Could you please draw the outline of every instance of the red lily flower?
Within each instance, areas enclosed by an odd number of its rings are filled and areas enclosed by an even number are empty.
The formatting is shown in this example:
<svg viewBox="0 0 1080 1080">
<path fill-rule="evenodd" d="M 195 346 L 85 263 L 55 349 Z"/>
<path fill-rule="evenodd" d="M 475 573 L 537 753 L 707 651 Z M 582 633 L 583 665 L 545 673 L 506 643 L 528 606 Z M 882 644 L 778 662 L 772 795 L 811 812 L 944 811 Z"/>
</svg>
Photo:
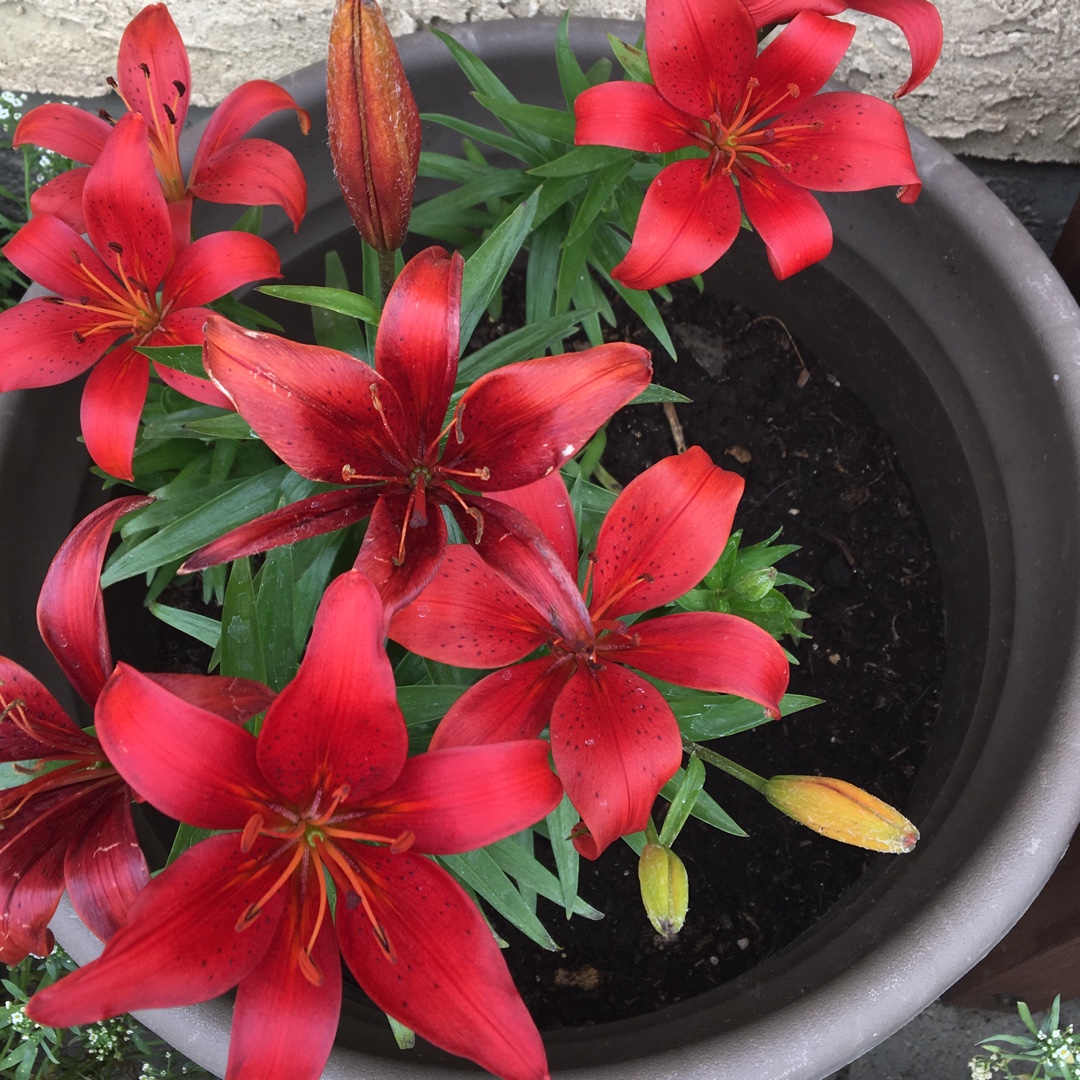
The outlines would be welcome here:
<svg viewBox="0 0 1080 1080">
<path fill-rule="evenodd" d="M 511 664 L 478 681 L 456 702 L 434 733 L 431 749 L 534 737 L 548 726 L 556 770 L 587 831 L 575 836 L 575 847 L 588 858 L 595 858 L 617 837 L 643 829 L 658 791 L 678 768 L 682 747 L 677 721 L 657 689 L 630 668 L 675 684 L 746 697 L 762 704 L 774 718 L 788 681 L 788 665 L 782 647 L 762 629 L 740 617 L 710 612 L 671 614 L 628 624 L 620 617 L 666 604 L 698 583 L 722 553 L 743 487 L 743 479 L 714 465 L 704 451 L 695 446 L 682 455 L 664 459 L 634 479 L 616 499 L 600 531 L 583 597 L 577 590 L 577 534 L 565 487 L 557 474 L 520 490 L 498 496 L 534 518 L 558 556 L 545 562 L 537 545 L 517 545 L 515 557 L 533 570 L 518 574 L 531 588 L 514 588 L 480 562 L 468 546 L 452 545 L 432 583 L 390 624 L 390 636 L 417 654 L 462 667 L 488 668 Z M 515 664 L 542 645 L 548 654 Z"/>
<path fill-rule="evenodd" d="M 910 92 L 922 83 L 930 73 L 940 56 L 943 40 L 943 28 L 941 18 L 935 6 L 927 0 L 742 0 L 759 28 L 790 21 L 799 11 L 810 10 L 825 15 L 836 15 L 848 9 L 887 19 L 897 25 L 907 40 L 911 53 L 912 68 L 910 77 L 892 95 L 898 98 Z"/>
<path fill-rule="evenodd" d="M 647 0 L 645 29 L 648 59 L 655 83 L 611 82 L 587 89 L 575 99 L 576 143 L 618 146 L 650 153 L 700 147 L 707 156 L 677 161 L 663 168 L 647 190 L 630 249 L 611 274 L 631 288 L 648 289 L 702 272 L 726 252 L 740 229 L 742 209 L 765 242 L 773 272 L 782 279 L 825 257 L 832 247 L 832 231 L 825 213 L 809 190 L 851 191 L 896 184 L 904 201 L 914 201 L 920 186 L 902 118 L 893 106 L 867 95 L 848 92 L 819 93 L 849 45 L 854 27 L 804 10 L 758 55 L 754 21 L 740 0 L 712 0 L 706 18 L 694 0 Z"/>
<path fill-rule="evenodd" d="M 388 295 L 377 335 L 374 368 L 344 353 L 241 330 L 218 318 L 207 324 L 205 363 L 208 372 L 259 436 L 292 468 L 308 479 L 351 486 L 303 500 L 259 518 L 192 554 L 180 570 L 189 572 L 343 526 L 373 515 L 357 565 L 378 585 L 389 610 L 406 603 L 431 579 L 446 546 L 446 526 L 438 505 L 446 506 L 484 554 L 502 528 L 534 530 L 502 503 L 457 489 L 457 483 L 484 494 L 524 485 L 558 468 L 618 409 L 646 387 L 652 373 L 648 351 L 622 343 L 513 364 L 481 377 L 463 394 L 448 425 L 446 415 L 457 372 L 462 259 L 433 246 L 409 261 Z"/>
<path fill-rule="evenodd" d="M 12 263 L 55 295 L 28 301 L 0 314 L 0 391 L 56 384 L 77 376 L 97 362 L 83 393 L 81 423 L 87 447 L 96 464 L 114 476 L 131 480 L 135 437 L 149 382 L 149 361 L 134 350 L 138 346 L 201 344 L 208 311 L 203 305 L 250 281 L 280 276 L 280 262 L 272 244 L 245 232 L 220 232 L 204 237 L 178 251 L 174 250 L 168 212 L 147 148 L 144 119 L 135 112 L 122 117 L 83 186 L 86 226 L 93 247 L 58 218 L 47 214 L 35 215 L 2 250 Z M 176 389 L 201 402 L 231 408 L 230 402 L 208 381 L 156 364 L 158 375 Z"/>
<path fill-rule="evenodd" d="M 46 955 L 54 942 L 47 926 L 65 889 L 82 921 L 105 941 L 123 924 L 132 901 L 150 879 L 129 812 L 134 792 L 109 763 L 97 739 L 82 732 L 38 679 L 14 662 L 0 656 L 0 761 L 38 760 L 27 783 L 0 793 L 0 962 L 17 963 L 29 953 Z M 61 547 L 51 565 L 39 599 L 38 622 L 42 637 L 71 683 L 88 704 L 94 705 L 112 667 L 99 580 L 106 544 L 118 517 L 153 500 L 137 496 L 111 501 L 81 522 Z M 194 676 L 156 676 L 174 689 L 235 720 L 243 720 L 267 707 L 271 691 L 246 681 Z M 46 762 L 63 762 L 51 771 L 41 771 Z"/>
<path fill-rule="evenodd" d="M 146 6 L 128 25 L 120 42 L 117 78 L 108 80 L 129 108 L 146 119 L 146 133 L 164 196 L 169 204 L 178 246 L 190 241 L 193 197 L 217 203 L 282 206 L 297 229 L 306 209 L 306 181 L 293 155 L 282 147 L 267 140 L 241 138 L 255 123 L 277 110 L 295 109 L 303 133 L 310 129 L 310 117 L 284 89 L 261 79 L 244 83 L 225 98 L 213 114 L 203 134 L 186 181 L 180 161 L 179 140 L 187 116 L 191 73 L 186 49 L 165 4 Z M 53 150 L 88 166 L 97 162 L 113 130 L 109 121 L 69 105 L 50 102 L 27 112 L 16 128 L 12 145 L 32 144 Z M 62 174 L 36 191 L 30 200 L 33 212 L 57 215 L 79 233 L 87 232 L 82 193 L 89 169 L 77 168 Z"/>
<path fill-rule="evenodd" d="M 197 844 L 149 884 L 100 958 L 33 997 L 27 1013 L 43 1024 L 67 1026 L 132 1010 L 201 1002 L 238 985 L 228 1075 L 233 1080 L 315 1080 L 322 1072 L 337 1026 L 342 986 L 338 951 L 376 1005 L 438 1046 L 471 1058 L 501 1076 L 533 1080 L 547 1076 L 543 1047 L 482 915 L 446 871 L 416 853 L 452 853 L 479 847 L 531 825 L 555 806 L 562 794 L 541 741 L 443 751 L 406 760 L 407 737 L 383 640 L 383 617 L 377 591 L 359 571 L 349 571 L 326 590 L 299 673 L 269 707 L 259 738 L 175 697 L 122 663 L 100 696 L 97 732 L 117 767 L 131 784 L 164 812 L 205 828 L 237 830 Z M 326 871 L 336 887 L 336 911 L 329 919 Z"/>
</svg>

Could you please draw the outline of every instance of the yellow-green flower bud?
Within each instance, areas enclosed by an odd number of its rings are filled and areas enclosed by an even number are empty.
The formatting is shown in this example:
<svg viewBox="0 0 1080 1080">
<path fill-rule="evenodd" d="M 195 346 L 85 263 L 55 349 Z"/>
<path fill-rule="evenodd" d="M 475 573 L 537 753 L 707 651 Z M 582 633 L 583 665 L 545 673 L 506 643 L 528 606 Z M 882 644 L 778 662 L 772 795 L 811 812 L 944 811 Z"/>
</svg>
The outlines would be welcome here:
<svg viewBox="0 0 1080 1080">
<path fill-rule="evenodd" d="M 683 927 L 688 907 L 688 876 L 684 865 L 677 855 L 669 848 L 650 843 L 645 846 L 640 857 L 638 871 L 641 894 L 646 913 L 656 932 L 666 939 L 674 938 Z"/>
<path fill-rule="evenodd" d="M 750 602 L 760 601 L 770 592 L 775 583 L 778 573 L 774 566 L 748 571 L 733 583 L 732 590 L 740 599 Z"/>
<path fill-rule="evenodd" d="M 852 784 L 837 779 L 815 776 L 777 776 L 767 780 L 763 793 L 773 806 L 802 824 L 831 839 L 872 850 L 891 853 L 907 853 L 913 849 L 920 835 L 916 827 L 894 808 Z"/>
</svg>

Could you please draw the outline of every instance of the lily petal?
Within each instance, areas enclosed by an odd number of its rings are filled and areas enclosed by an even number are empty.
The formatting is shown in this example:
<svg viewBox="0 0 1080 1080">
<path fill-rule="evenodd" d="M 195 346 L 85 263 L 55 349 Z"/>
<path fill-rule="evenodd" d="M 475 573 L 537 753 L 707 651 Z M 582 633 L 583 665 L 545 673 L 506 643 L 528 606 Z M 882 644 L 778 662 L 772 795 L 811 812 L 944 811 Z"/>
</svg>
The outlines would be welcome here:
<svg viewBox="0 0 1080 1080">
<path fill-rule="evenodd" d="M 85 181 L 90 169 L 83 167 L 77 167 L 60 174 L 37 189 L 31 194 L 30 205 L 32 216 L 51 215 L 59 218 L 79 235 L 86 231 L 85 219 L 83 214 L 82 199 Z"/>
<path fill-rule="evenodd" d="M 695 445 L 682 454 L 665 458 L 634 478 L 619 495 L 600 528 L 594 561 L 591 611 L 594 618 L 608 619 L 666 604 L 699 583 L 718 560 L 726 544 L 745 481 L 737 474 L 717 467 L 705 451 Z"/>
<path fill-rule="evenodd" d="M 612 271 L 612 277 L 631 288 L 649 289 L 694 275 L 708 268 L 729 249 L 740 229 L 741 215 L 737 194 L 730 177 L 718 170 L 709 175 L 707 159 L 689 159 L 666 166 L 647 189 L 630 248 L 623 260 Z"/>
<path fill-rule="evenodd" d="M 71 684 L 89 705 L 93 705 L 113 668 L 105 618 L 100 576 L 108 543 L 115 525 L 123 515 L 150 504 L 154 498 L 147 496 L 133 496 L 113 500 L 93 511 L 77 525 L 58 550 L 45 577 L 37 606 L 37 622 L 42 638 Z"/>
<path fill-rule="evenodd" d="M 469 746 L 536 738 L 550 722 L 553 707 L 574 669 L 570 664 L 558 664 L 550 657 L 543 657 L 504 668 L 487 676 L 469 688 L 447 713 L 436 729 L 429 747 L 429 752 L 459 746 Z"/>
<path fill-rule="evenodd" d="M 270 688 L 256 681 L 241 678 L 183 673 L 148 673 L 147 677 L 188 703 L 209 711 L 235 724 L 242 724 L 267 708 L 277 694 Z"/>
<path fill-rule="evenodd" d="M 619 660 L 656 678 L 692 688 L 736 695 L 759 703 L 775 718 L 779 717 L 779 704 L 788 685 L 789 667 L 782 647 L 768 633 L 749 621 L 734 615 L 711 612 L 688 612 L 668 615 L 635 623 L 633 627 L 634 645 L 619 654 Z"/>
<path fill-rule="evenodd" d="M 548 1073 L 541 1039 L 512 981 L 492 933 L 472 901 L 444 870 L 423 858 L 355 844 L 353 848 L 364 879 L 372 882 L 370 904 L 397 960 L 387 960 L 362 906 L 348 901 L 353 888 L 336 867 L 331 867 L 340 896 L 347 900 L 337 905 L 336 918 L 340 948 L 353 974 L 376 1005 L 438 1047 L 473 1060 L 505 1080 L 546 1080 Z M 423 957 L 423 964 L 406 962 L 407 957 Z"/>
<path fill-rule="evenodd" d="M 255 738 L 243 728 L 172 694 L 155 681 L 121 662 L 99 696 L 95 716 L 98 737 L 111 763 L 137 792 L 152 792 L 154 805 L 167 814 L 195 826 L 212 829 L 242 829 L 252 815 L 264 808 L 259 801 L 278 802 L 256 763 Z"/>
<path fill-rule="evenodd" d="M 146 357 L 133 351 L 129 343 L 118 347 L 95 366 L 88 377 L 81 400 L 80 423 L 87 449 L 96 464 L 111 475 L 126 480 L 133 480 L 132 461 L 136 436 L 149 384 L 149 363 Z"/>
<path fill-rule="evenodd" d="M 262 139 L 249 138 L 222 147 L 204 160 L 189 184 L 190 193 L 209 202 L 252 206 L 277 205 L 283 209 L 297 231 L 306 211 L 307 187 L 303 172 L 292 154 L 278 144 Z"/>
<path fill-rule="evenodd" d="M 127 26 L 121 40 L 118 56 L 117 77 L 120 91 L 127 105 L 150 120 L 157 131 L 182 130 L 187 112 L 191 74 L 186 48 L 165 4 L 157 3 L 143 8 Z M 167 115 L 163 106 L 169 106 L 172 116 Z"/>
<path fill-rule="evenodd" d="M 130 112 L 122 116 L 85 181 L 83 207 L 89 237 L 98 253 L 117 274 L 154 296 L 172 260 L 174 248 L 172 226 L 158 174 L 150 154 L 146 121 L 138 113 Z"/>
<path fill-rule="evenodd" d="M 106 120 L 73 105 L 61 103 L 45 103 L 30 110 L 18 122 L 12 140 L 12 147 L 17 148 L 28 144 L 53 151 L 82 164 L 89 165 L 96 161 L 113 129 Z"/>
<path fill-rule="evenodd" d="M 381 317 L 375 348 L 375 369 L 393 386 L 408 418 L 406 448 L 420 460 L 441 432 L 457 372 L 459 347 L 459 321 L 463 259 L 456 251 L 452 256 L 439 247 L 431 247 L 409 260 L 388 295 Z"/>
<path fill-rule="evenodd" d="M 650 70 L 659 92 L 674 106 L 697 117 L 707 118 L 720 106 L 726 113 L 734 108 L 747 90 L 747 84 L 757 53 L 757 39 L 753 22 L 741 0 L 715 0 L 707 5 L 690 0 L 646 0 L 645 37 Z"/>
<path fill-rule="evenodd" d="M 340 786 L 347 792 L 343 805 L 349 806 L 394 783 L 407 756 L 408 735 L 397 702 L 393 673 L 383 645 L 383 609 L 377 590 L 360 571 L 352 570 L 333 580 L 322 597 L 306 652 L 294 679 L 282 690 L 269 709 L 258 740 L 257 755 L 259 766 L 274 790 L 301 802 L 319 785 L 330 791 Z"/>
<path fill-rule="evenodd" d="M 746 214 L 765 243 L 768 259 L 775 276 L 782 280 L 825 258 L 831 250 L 833 241 L 831 223 L 817 199 L 808 191 L 789 182 L 779 170 L 751 165 L 741 176 L 740 190 Z"/>
<path fill-rule="evenodd" d="M 616 410 L 629 402 L 650 383 L 652 371 L 650 355 L 644 348 L 626 343 L 614 343 L 591 348 L 579 353 L 539 358 L 506 366 L 482 376 L 463 394 L 440 469 L 482 474 L 467 482 L 469 486 L 484 492 L 502 491 L 536 481 L 563 466 Z"/>
<path fill-rule="evenodd" d="M 906 39 L 911 53 L 911 75 L 894 93 L 894 97 L 901 97 L 919 86 L 928 76 L 939 58 L 943 42 L 943 26 L 939 10 L 928 0 L 849 0 L 847 6 L 855 10 L 892 21 L 900 28 Z"/>
<path fill-rule="evenodd" d="M 196 240 L 181 251 L 163 283 L 162 308 L 180 308 L 199 307 L 231 292 L 242 285 L 262 280 L 281 277 L 280 259 L 275 248 L 263 238 L 241 231 L 211 233 Z"/>
<path fill-rule="evenodd" d="M 328 918 L 321 926 L 309 957 L 323 979 L 317 986 L 306 977 L 296 960 L 299 952 L 307 949 L 312 929 L 301 901 L 298 878 L 294 878 L 290 897 L 276 935 L 260 964 L 240 982 L 237 992 L 230 1038 L 227 1080 L 319 1080 L 335 1039 L 341 1007 L 342 979 L 338 942 L 333 924 Z M 287 1017 L 302 1017 L 303 1037 L 298 1039 L 295 1026 L 282 1020 Z"/>
<path fill-rule="evenodd" d="M 429 854 L 450 854 L 478 849 L 532 825 L 552 811 L 562 797 L 562 786 L 549 766 L 548 743 L 534 738 L 476 746 L 461 746 L 428 752 L 409 758 L 391 792 L 365 801 L 363 828 L 375 834 L 398 835 L 407 830 L 415 835 L 414 851 Z"/>
<path fill-rule="evenodd" d="M 247 855 L 240 851 L 238 835 L 220 835 L 194 845 L 145 887 L 132 906 L 127 923 L 111 937 L 102 956 L 32 996 L 26 1011 L 37 1023 L 59 1027 L 90 1023 L 137 1009 L 171 1007 L 209 1000 L 232 988 L 258 966 L 277 934 L 284 903 L 282 890 L 267 899 L 258 915 L 241 931 L 235 927 L 252 905 L 260 901 L 280 868 L 265 858 L 278 842 L 258 837 Z"/>
<path fill-rule="evenodd" d="M 368 487 L 324 492 L 261 516 L 235 529 L 191 554 L 179 569 L 179 573 L 191 573 L 222 563 L 343 528 L 370 515 L 378 493 Z"/>
<path fill-rule="evenodd" d="M 404 495 L 389 493 L 379 497 L 372 512 L 354 568 L 362 572 L 376 587 L 380 595 L 386 619 L 410 603 L 428 585 L 442 561 L 447 544 L 446 522 L 436 507 L 432 507 L 426 522 L 414 526 L 407 518 L 410 503 Z"/>
<path fill-rule="evenodd" d="M 112 273 L 93 248 L 66 223 L 52 215 L 33 216 L 3 249 L 3 253 L 12 263 L 45 289 L 63 297 L 101 299 L 107 299 L 106 289 L 114 285 Z M 101 319 L 97 312 L 83 312 L 83 324 L 90 328 Z M 95 287 L 94 279 L 105 284 Z M 103 352 L 104 346 L 99 344 L 98 348 Z"/>
<path fill-rule="evenodd" d="M 551 722 L 551 744 L 557 773 L 588 831 L 574 839 L 574 845 L 585 858 L 596 859 L 617 837 L 644 829 L 658 791 L 677 770 L 682 755 L 681 738 L 675 718 L 658 691 L 640 676 L 618 665 L 600 663 L 595 670 L 577 669 L 554 705 Z"/>
<path fill-rule="evenodd" d="M 94 814 L 89 807 L 79 808 L 79 828 L 68 847 L 64 863 L 64 874 L 68 895 L 75 910 L 86 926 L 102 940 L 108 940 L 126 921 L 131 904 L 150 880 L 149 871 L 136 834 L 130 810 L 131 792 L 126 784 L 118 782 Z"/>
<path fill-rule="evenodd" d="M 0 313 L 0 391 L 55 385 L 69 380 L 83 373 L 97 361 L 112 342 L 106 337 L 85 334 L 89 322 L 86 312 L 77 307 L 51 302 L 45 299 L 32 299 Z"/>
<path fill-rule="evenodd" d="M 911 154 L 910 144 L 902 116 L 891 104 L 864 94 L 849 92 L 832 92 L 819 95 L 787 111 L 783 118 L 783 126 L 805 127 L 802 133 L 784 139 L 778 154 L 790 169 L 783 174 L 793 184 L 819 191 L 855 191 L 884 186 L 918 184 L 919 178 Z"/>
<path fill-rule="evenodd" d="M 218 316 L 207 320 L 204 364 L 210 375 L 263 440 L 290 466 L 307 478 L 334 483 L 343 483 L 343 476 L 386 477 L 405 465 L 387 433 L 404 429 L 404 411 L 392 386 L 364 362 L 332 349 L 295 343 L 274 335 L 245 330 Z"/>
<path fill-rule="evenodd" d="M 578 548 L 577 527 L 570 498 L 560 472 L 555 470 L 547 476 L 529 485 L 493 493 L 490 497 L 514 508 L 536 524 L 558 555 L 572 581 L 578 578 Z"/>
<path fill-rule="evenodd" d="M 827 18 L 812 11 L 802 11 L 760 53 L 752 70 L 759 84 L 753 92 L 751 112 L 768 103 L 784 99 L 791 86 L 796 87 L 797 97 L 792 100 L 805 101 L 820 90 L 832 75 L 846 52 L 856 31 L 855 25 Z M 775 111 L 781 114 L 784 110 L 782 104 Z"/>
<path fill-rule="evenodd" d="M 97 741 L 84 733 L 77 727 L 47 688 L 29 672 L 6 658 L 0 656 L 0 711 L 11 709 L 0 721 L 0 761 L 11 762 L 42 758 L 70 758 L 81 754 L 92 753 L 98 749 Z M 16 724 L 18 702 L 22 703 L 21 712 L 38 737 L 33 736 Z"/>
<path fill-rule="evenodd" d="M 673 151 L 696 143 L 692 135 L 702 127 L 701 120 L 669 103 L 653 85 L 623 81 L 602 83 L 584 90 L 575 98 L 575 144 L 615 146 L 648 153 L 659 153 Z"/>
<path fill-rule="evenodd" d="M 458 544 L 449 546 L 436 574 L 417 599 L 394 616 L 389 629 L 389 636 L 410 650 L 428 658 L 466 668 L 487 668 L 510 664 L 522 659 L 547 640 L 550 630 L 538 612 L 487 565 L 471 546 Z"/>
</svg>

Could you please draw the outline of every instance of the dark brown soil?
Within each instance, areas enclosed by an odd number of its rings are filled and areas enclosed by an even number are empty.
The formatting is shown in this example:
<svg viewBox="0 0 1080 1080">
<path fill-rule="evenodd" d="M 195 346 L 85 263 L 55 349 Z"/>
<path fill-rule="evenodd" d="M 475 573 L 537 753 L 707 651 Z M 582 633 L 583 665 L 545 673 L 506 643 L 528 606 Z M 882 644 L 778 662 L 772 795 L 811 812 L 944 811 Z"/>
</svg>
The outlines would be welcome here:
<svg viewBox="0 0 1080 1080">
<path fill-rule="evenodd" d="M 827 699 L 825 704 L 723 741 L 721 752 L 763 775 L 807 772 L 845 778 L 902 809 L 924 755 L 935 716 L 944 657 L 941 585 L 921 514 L 887 439 L 864 407 L 774 320 L 697 293 L 689 286 L 678 288 L 666 317 L 681 357 L 676 365 L 635 322 L 614 335 L 652 347 L 657 381 L 694 399 L 675 407 L 688 444 L 702 445 L 716 462 L 745 476 L 748 485 L 736 521 L 747 544 L 763 540 L 783 525 L 782 541 L 802 545 L 780 568 L 812 585 L 813 592 L 787 590 L 794 604 L 813 615 L 804 626 L 813 639 L 787 645 L 800 661 L 793 670 L 790 691 Z M 706 787 L 751 836 L 734 838 L 691 819 L 675 845 L 690 874 L 690 912 L 678 939 L 667 944 L 652 930 L 641 908 L 634 855 L 626 844 L 613 845 L 596 863 L 582 863 L 581 896 L 607 914 L 604 922 L 565 921 L 559 910 L 541 900 L 539 912 L 562 949 L 548 954 L 501 926 L 511 945 L 505 956 L 540 1029 L 591 1024 L 643 1014 L 698 994 L 732 979 L 795 940 L 863 874 L 891 858 L 827 841 L 777 813 L 757 794 L 712 769 Z M 659 404 L 624 409 L 610 424 L 604 466 L 622 483 L 676 449 L 670 425 Z"/>
</svg>

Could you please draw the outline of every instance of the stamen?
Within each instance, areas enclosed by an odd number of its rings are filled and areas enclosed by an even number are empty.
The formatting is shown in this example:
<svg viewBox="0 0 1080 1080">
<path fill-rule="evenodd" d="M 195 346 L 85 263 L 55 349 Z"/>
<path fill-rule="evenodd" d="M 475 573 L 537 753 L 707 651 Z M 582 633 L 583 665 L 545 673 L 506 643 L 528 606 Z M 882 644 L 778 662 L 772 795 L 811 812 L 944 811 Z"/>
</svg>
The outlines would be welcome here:
<svg viewBox="0 0 1080 1080">
<path fill-rule="evenodd" d="M 273 884 L 258 901 L 250 905 L 238 921 L 235 928 L 238 931 L 243 931 L 252 925 L 260 915 L 264 906 L 288 880 L 302 860 L 307 849 L 302 844 L 296 844 L 293 854 L 286 868 Z"/>
<path fill-rule="evenodd" d="M 176 89 L 179 97 L 183 97 L 187 92 L 187 88 L 185 84 L 179 80 L 174 80 L 173 85 Z"/>
<path fill-rule="evenodd" d="M 353 867 L 344 854 L 335 845 L 327 845 L 326 853 L 341 869 L 353 890 L 353 894 L 346 897 L 346 903 L 353 909 L 357 903 L 362 905 L 384 957 L 391 963 L 396 962 L 396 957 L 391 943 L 385 930 L 375 915 L 367 895 L 368 890 L 360 880 Z"/>
<path fill-rule="evenodd" d="M 264 822 L 262 815 L 256 812 L 248 819 L 241 836 L 240 847 L 242 852 L 246 853 L 250 851 L 263 826 Z"/>
<path fill-rule="evenodd" d="M 642 583 L 652 583 L 653 577 L 648 574 L 642 574 L 626 583 L 623 587 L 610 595 L 602 606 L 591 614 L 594 627 L 598 625 L 604 613 L 608 610 L 635 588 Z"/>
<path fill-rule="evenodd" d="M 399 456 L 401 463 L 410 461 L 411 457 L 402 447 L 396 434 L 389 424 L 381 400 L 377 383 L 371 383 L 369 390 L 373 405 L 380 418 L 383 428 L 387 435 L 394 450 Z M 400 464 L 403 473 L 407 471 L 404 465 Z M 397 466 L 400 462 L 394 462 Z"/>
<path fill-rule="evenodd" d="M 177 120 L 175 114 L 168 104 L 162 102 L 162 108 L 166 115 L 171 125 L 175 126 L 177 124 Z"/>
</svg>

